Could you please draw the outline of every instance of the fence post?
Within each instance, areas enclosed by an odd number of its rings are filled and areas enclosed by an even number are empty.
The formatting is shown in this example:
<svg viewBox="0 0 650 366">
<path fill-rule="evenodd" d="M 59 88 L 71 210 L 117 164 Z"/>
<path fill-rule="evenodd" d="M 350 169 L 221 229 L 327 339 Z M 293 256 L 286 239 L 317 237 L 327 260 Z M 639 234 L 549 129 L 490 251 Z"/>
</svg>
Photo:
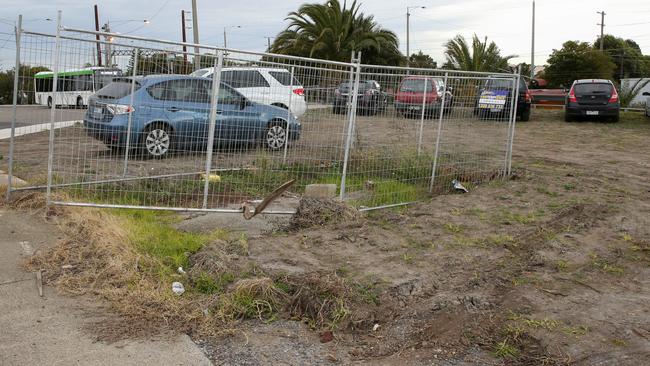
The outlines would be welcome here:
<svg viewBox="0 0 650 366">
<path fill-rule="evenodd" d="M 130 144 L 132 127 L 132 123 L 133 113 L 132 111 L 134 102 L 135 86 L 136 83 L 135 78 L 137 74 L 138 63 L 139 55 L 139 48 L 134 49 L 134 61 L 132 73 L 132 82 L 131 86 L 129 108 L 131 111 L 128 116 L 127 131 L 126 141 L 125 148 L 124 165 L 123 170 L 123 177 L 126 177 L 128 168 L 128 160 L 130 148 Z"/>
<path fill-rule="evenodd" d="M 52 104 L 50 114 L 50 129 L 49 134 L 48 157 L 47 190 L 46 188 L 46 203 L 49 207 L 51 203 L 52 172 L 53 166 L 54 140 L 54 132 L 56 113 L 56 98 L 58 78 L 60 57 L 60 42 L 61 22 L 62 12 L 60 9 L 57 14 L 57 20 L 55 46 L 55 51 L 53 69 Z"/>
<path fill-rule="evenodd" d="M 516 126 L 516 113 L 515 115 L 510 132 L 509 153 L 508 158 L 508 162 L 507 173 L 509 177 L 512 173 L 511 169 L 512 161 L 512 153 L 514 141 L 514 137 Z M 517 75 L 517 95 L 519 96 L 519 92 L 521 76 L 521 71 L 522 67 L 519 64 Z M 515 101 L 515 108 L 514 106 L 515 112 L 518 107 L 518 101 L 519 97 Z"/>
<path fill-rule="evenodd" d="M 8 163 L 8 176 L 6 196 L 6 201 L 9 202 L 11 193 L 13 173 L 13 161 L 15 137 L 15 128 L 17 120 L 18 89 L 20 66 L 20 50 L 22 26 L 22 15 L 19 14 L 17 26 L 15 29 L 16 51 L 14 76 L 13 95 L 13 103 L 9 150 Z"/>
<path fill-rule="evenodd" d="M 290 70 L 290 89 L 288 106 L 287 111 L 286 138 L 284 146 L 283 163 L 286 164 L 288 146 L 290 139 L 290 132 L 291 110 L 293 90 L 293 84 L 295 67 L 293 65 Z"/>
<path fill-rule="evenodd" d="M 207 209 L 209 189 L 209 178 L 211 170 L 214 144 L 214 138 L 216 127 L 216 119 L 218 104 L 218 95 L 220 87 L 221 77 L 221 71 L 223 67 L 223 51 L 217 51 L 218 55 L 214 65 L 214 71 L 212 77 L 212 85 L 210 109 L 208 138 L 206 152 L 206 160 L 204 182 L 203 209 Z"/>
<path fill-rule="evenodd" d="M 427 80 L 426 77 L 422 80 L 424 81 L 424 86 L 422 102 L 421 109 L 422 107 L 421 115 L 421 119 L 419 129 L 419 131 L 417 149 L 417 155 L 420 156 L 421 152 L 421 148 L 423 136 L 423 131 L 425 115 L 426 103 L 427 88 L 428 78 Z"/>
<path fill-rule="evenodd" d="M 346 139 L 342 174 L 341 178 L 340 199 L 344 201 L 345 195 L 347 170 L 349 161 L 351 142 L 354 129 L 354 125 L 356 121 L 356 115 L 359 85 L 360 81 L 361 61 L 361 54 L 359 51 L 357 58 L 352 60 L 355 65 L 353 67 L 357 69 L 354 72 L 354 83 L 353 87 L 351 105 L 350 105 Z"/>
<path fill-rule="evenodd" d="M 506 145 L 506 149 L 504 161 L 504 170 L 503 177 L 505 178 L 510 175 L 511 163 L 510 165 L 511 151 L 513 142 L 514 134 L 514 129 L 516 124 L 518 100 L 519 96 L 520 69 L 521 65 L 517 70 L 513 72 L 513 95 L 511 98 L 511 108 L 509 117 L 509 121 L 507 133 Z"/>
<path fill-rule="evenodd" d="M 444 80 L 444 84 L 445 88 L 441 102 L 440 112 L 436 137 L 436 142 L 435 146 L 434 159 L 432 167 L 431 181 L 430 182 L 429 192 L 432 193 L 433 189 L 438 161 L 440 142 L 442 129 L 442 125 L 444 113 L 446 97 L 447 93 L 448 77 L 448 72 L 445 72 Z"/>
</svg>

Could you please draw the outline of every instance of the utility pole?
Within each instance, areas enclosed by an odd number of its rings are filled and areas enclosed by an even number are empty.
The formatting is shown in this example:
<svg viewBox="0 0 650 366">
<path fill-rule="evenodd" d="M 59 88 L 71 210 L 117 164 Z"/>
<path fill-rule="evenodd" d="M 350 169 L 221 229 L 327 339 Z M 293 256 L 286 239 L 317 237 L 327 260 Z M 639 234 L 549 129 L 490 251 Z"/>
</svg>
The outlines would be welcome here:
<svg viewBox="0 0 650 366">
<path fill-rule="evenodd" d="M 426 7 L 424 6 L 409 6 L 408 8 L 407 6 L 406 23 L 406 58 L 406 65 L 407 69 L 409 67 L 410 59 L 410 18 L 411 14 L 410 13 L 410 9 L 414 9 L 418 8 L 422 9 L 426 9 Z"/>
<path fill-rule="evenodd" d="M 223 39 L 224 49 L 227 49 L 227 40 L 226 31 L 226 27 L 224 27 L 223 30 Z"/>
<path fill-rule="evenodd" d="M 271 38 L 273 37 L 265 37 L 267 40 L 267 52 L 270 52 L 271 48 Z"/>
<path fill-rule="evenodd" d="M 106 58 L 105 56 L 106 63 L 105 63 L 107 67 L 112 67 L 112 52 L 110 43 L 112 42 L 112 37 L 110 36 L 105 36 L 107 42 L 106 43 L 105 48 Z M 102 30 L 107 33 L 111 33 L 109 22 L 107 22 L 102 26 Z"/>
<path fill-rule="evenodd" d="M 605 19 L 605 15 L 606 15 L 605 11 L 600 11 L 602 12 L 596 12 L 601 15 L 601 23 L 597 24 L 601 26 L 600 46 L 600 50 L 601 52 L 604 51 L 604 35 Z"/>
<path fill-rule="evenodd" d="M 100 39 L 100 35 L 96 33 L 96 38 L 97 60 L 97 66 L 102 66 L 101 48 Z M 98 7 L 95 3 L 94 7 L 95 29 L 98 33 L 100 29 L 99 26 L 99 20 Z"/>
<path fill-rule="evenodd" d="M 200 43 L 199 39 L 198 18 L 197 5 L 196 0 L 192 0 L 192 13 L 193 43 L 196 45 Z M 197 46 L 195 46 L 195 53 L 194 58 L 195 70 L 198 70 L 200 67 L 200 48 Z"/>
<path fill-rule="evenodd" d="M 407 7 L 406 31 L 406 67 L 409 68 L 410 60 L 410 9 Z"/>
<path fill-rule="evenodd" d="M 622 49 L 622 53 L 620 57 L 620 72 L 619 81 L 623 81 L 622 80 L 624 76 L 624 65 L 625 53 L 625 49 Z"/>
<path fill-rule="evenodd" d="M 530 68 L 531 76 L 530 74 L 531 80 L 534 79 L 535 75 L 535 27 L 536 13 L 535 15 L 536 7 L 535 0 L 533 0 L 532 7 L 532 36 L 531 57 L 531 63 Z"/>
<path fill-rule="evenodd" d="M 181 10 L 181 15 L 182 35 L 182 42 L 185 44 L 187 42 L 186 31 L 186 25 L 185 10 Z M 184 44 L 182 48 L 183 50 L 183 55 L 184 65 L 187 64 L 187 48 Z"/>
</svg>

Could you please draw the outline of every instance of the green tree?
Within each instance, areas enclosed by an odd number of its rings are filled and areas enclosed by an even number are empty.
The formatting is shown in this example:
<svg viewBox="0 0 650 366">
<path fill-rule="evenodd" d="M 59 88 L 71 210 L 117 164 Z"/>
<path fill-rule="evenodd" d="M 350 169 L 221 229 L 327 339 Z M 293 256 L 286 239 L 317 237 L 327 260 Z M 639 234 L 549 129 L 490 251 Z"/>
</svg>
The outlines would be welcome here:
<svg viewBox="0 0 650 366">
<path fill-rule="evenodd" d="M 509 70 L 508 65 L 508 61 L 516 56 L 515 55 L 501 56 L 500 50 L 494 42 L 488 42 L 487 37 L 482 41 L 475 34 L 473 37 L 471 47 L 462 35 L 458 35 L 447 42 L 445 46 L 445 53 L 446 59 L 445 68 L 468 71 L 497 72 L 506 72 Z"/>
<path fill-rule="evenodd" d="M 588 42 L 568 41 L 564 43 L 562 48 L 558 50 L 554 50 L 548 60 L 548 64 L 541 77 L 548 81 L 550 87 L 568 87 L 572 84 L 574 80 L 591 78 L 596 79 L 612 79 L 616 66 L 607 54 L 594 49 Z"/>
<path fill-rule="evenodd" d="M 32 66 L 21 64 L 19 70 L 19 83 L 18 88 L 19 104 L 30 104 L 34 102 L 34 75 L 41 71 L 49 71 L 48 68 L 41 66 Z M 0 72 L 0 104 L 13 104 L 13 93 L 15 69 L 16 68 Z"/>
<path fill-rule="evenodd" d="M 427 54 L 424 54 L 421 50 L 417 53 L 412 54 L 409 58 L 409 63 L 410 67 L 417 68 L 437 68 L 437 62 L 433 60 L 431 56 Z"/>
<path fill-rule="evenodd" d="M 401 64 L 404 58 L 398 50 L 398 39 L 395 33 L 385 29 L 376 23 L 373 16 L 363 14 L 356 0 L 348 7 L 347 1 L 341 4 L 339 0 L 329 0 L 322 4 L 314 3 L 300 5 L 299 9 L 288 14 L 289 26 L 277 36 L 271 48 L 271 52 L 275 53 L 340 61 L 349 61 L 352 51 L 362 51 L 362 62 L 370 64 L 395 65 Z"/>
<path fill-rule="evenodd" d="M 612 61 L 615 65 L 614 78 L 620 81 L 621 78 L 636 78 L 645 77 L 650 75 L 650 67 L 638 44 L 634 41 L 630 39 L 625 39 L 606 34 L 603 38 L 603 48 L 606 54 L 609 55 Z M 593 44 L 594 49 L 600 49 L 600 36 Z"/>
</svg>

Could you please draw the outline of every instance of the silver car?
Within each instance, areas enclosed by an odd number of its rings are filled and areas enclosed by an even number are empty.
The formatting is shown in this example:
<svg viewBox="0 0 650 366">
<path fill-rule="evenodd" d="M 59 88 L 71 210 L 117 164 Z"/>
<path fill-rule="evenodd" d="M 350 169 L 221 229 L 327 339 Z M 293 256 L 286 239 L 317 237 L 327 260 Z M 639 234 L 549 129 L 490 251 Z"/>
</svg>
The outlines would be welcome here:
<svg viewBox="0 0 650 366">
<path fill-rule="evenodd" d="M 648 117 L 650 117 L 650 92 L 645 92 L 641 95 L 648 97 L 646 98 L 645 107 L 645 115 Z"/>
</svg>

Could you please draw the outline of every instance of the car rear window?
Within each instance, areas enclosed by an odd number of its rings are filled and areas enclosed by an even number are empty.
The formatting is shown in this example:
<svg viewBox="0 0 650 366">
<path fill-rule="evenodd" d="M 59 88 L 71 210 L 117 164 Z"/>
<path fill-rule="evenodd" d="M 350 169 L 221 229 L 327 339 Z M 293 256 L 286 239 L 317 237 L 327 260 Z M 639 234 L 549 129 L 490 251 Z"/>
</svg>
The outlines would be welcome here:
<svg viewBox="0 0 650 366">
<path fill-rule="evenodd" d="M 96 95 L 100 98 L 105 99 L 119 99 L 129 95 L 131 93 L 132 83 L 131 79 L 114 79 L 113 81 L 98 91 L 97 91 Z M 134 91 L 136 91 L 140 88 L 140 84 L 136 80 Z"/>
<path fill-rule="evenodd" d="M 504 79 L 488 79 L 486 82 L 486 86 L 487 88 L 500 89 L 511 89 L 513 85 L 513 84 L 512 80 Z"/>
<path fill-rule="evenodd" d="M 583 83 L 575 85 L 574 90 L 575 94 L 606 94 L 611 93 L 612 89 L 612 85 L 607 83 Z"/>
<path fill-rule="evenodd" d="M 294 77 L 293 78 L 293 83 L 292 80 L 291 75 L 289 72 L 283 71 L 269 71 L 269 74 L 284 86 L 301 86 L 300 82 Z"/>
<path fill-rule="evenodd" d="M 432 85 L 431 80 L 426 79 L 408 79 L 403 81 L 400 87 L 400 92 L 423 92 L 425 85 L 426 81 L 426 92 L 431 92 L 433 89 Z"/>
<path fill-rule="evenodd" d="M 352 89 L 353 85 L 349 82 L 344 82 L 339 85 L 338 89 L 342 92 L 346 92 Z M 360 92 L 364 92 L 367 90 L 372 88 L 372 84 L 368 82 L 362 82 L 360 83 L 359 84 L 359 90 Z"/>
<path fill-rule="evenodd" d="M 201 69 L 196 71 L 195 71 L 190 74 L 190 76 L 193 76 L 202 77 L 210 72 L 210 70 L 208 69 Z"/>
</svg>

